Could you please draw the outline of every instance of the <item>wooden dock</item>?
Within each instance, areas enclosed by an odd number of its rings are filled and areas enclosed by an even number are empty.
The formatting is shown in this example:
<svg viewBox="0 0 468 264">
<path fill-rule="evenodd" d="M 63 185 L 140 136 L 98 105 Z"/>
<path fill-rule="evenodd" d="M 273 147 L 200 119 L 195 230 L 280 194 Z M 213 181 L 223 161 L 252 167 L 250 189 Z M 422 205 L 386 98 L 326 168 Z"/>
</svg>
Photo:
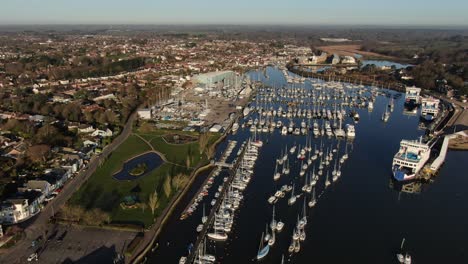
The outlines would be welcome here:
<svg viewBox="0 0 468 264">
<path fill-rule="evenodd" d="M 180 217 L 181 220 L 183 220 L 190 216 L 187 212 L 191 205 L 192 205 L 199 195 L 208 181 L 216 170 L 217 169 L 213 170 L 212 170 L 201 186 L 194 196 L 183 211 Z M 217 161 L 219 162 L 212 162 L 212 166 L 213 164 L 217 167 L 226 168 L 233 168 L 234 166 L 234 164 L 223 162 Z M 228 150 L 224 150 L 223 154 L 221 155 L 222 157 L 226 155 L 226 151 Z"/>
<path fill-rule="evenodd" d="M 218 199 L 215 204 L 212 208 L 209 215 L 207 220 L 203 227 L 202 231 L 199 234 L 192 250 L 187 258 L 187 263 L 193 263 L 194 260 L 199 248 L 206 236 L 208 232 L 214 221 L 215 215 L 219 208 L 220 208 L 221 204 L 229 185 L 231 184 L 235 176 L 236 172 L 239 167 L 241 163 L 241 158 L 245 154 L 246 146 L 244 148 L 239 156 L 235 162 L 234 166 L 229 172 L 229 176 L 227 181 L 223 183 L 223 188 Z"/>
</svg>

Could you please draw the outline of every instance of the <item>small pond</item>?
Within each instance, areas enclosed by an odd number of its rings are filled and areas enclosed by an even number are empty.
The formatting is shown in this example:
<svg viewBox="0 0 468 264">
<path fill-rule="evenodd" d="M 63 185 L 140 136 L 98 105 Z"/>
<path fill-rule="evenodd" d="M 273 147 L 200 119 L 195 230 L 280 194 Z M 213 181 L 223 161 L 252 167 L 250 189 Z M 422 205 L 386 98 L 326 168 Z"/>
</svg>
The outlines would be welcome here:
<svg viewBox="0 0 468 264">
<path fill-rule="evenodd" d="M 162 158 L 155 152 L 150 152 L 137 156 L 125 162 L 123 166 L 122 170 L 113 175 L 113 178 L 117 180 L 135 180 L 141 178 L 160 166 L 163 162 Z M 144 168 L 142 172 L 140 168 Z"/>
</svg>

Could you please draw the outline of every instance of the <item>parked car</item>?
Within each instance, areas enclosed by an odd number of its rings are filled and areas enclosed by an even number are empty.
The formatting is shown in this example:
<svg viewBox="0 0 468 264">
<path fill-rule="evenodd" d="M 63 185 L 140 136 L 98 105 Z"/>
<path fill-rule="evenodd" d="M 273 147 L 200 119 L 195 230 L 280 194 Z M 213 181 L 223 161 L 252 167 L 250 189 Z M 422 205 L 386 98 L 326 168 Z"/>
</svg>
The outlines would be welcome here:
<svg viewBox="0 0 468 264">
<path fill-rule="evenodd" d="M 38 261 L 38 254 L 36 253 L 32 253 L 27 259 L 28 262 L 34 261 Z"/>
<path fill-rule="evenodd" d="M 52 232 L 47 239 L 47 241 L 50 241 L 55 238 L 58 232 L 57 230 L 56 230 Z"/>
<path fill-rule="evenodd" d="M 62 242 L 67 233 L 67 231 L 65 231 L 57 238 L 57 242 Z"/>
<path fill-rule="evenodd" d="M 45 197 L 44 201 L 48 202 L 52 200 L 56 197 L 56 194 L 52 194 L 48 195 L 47 197 Z"/>
</svg>

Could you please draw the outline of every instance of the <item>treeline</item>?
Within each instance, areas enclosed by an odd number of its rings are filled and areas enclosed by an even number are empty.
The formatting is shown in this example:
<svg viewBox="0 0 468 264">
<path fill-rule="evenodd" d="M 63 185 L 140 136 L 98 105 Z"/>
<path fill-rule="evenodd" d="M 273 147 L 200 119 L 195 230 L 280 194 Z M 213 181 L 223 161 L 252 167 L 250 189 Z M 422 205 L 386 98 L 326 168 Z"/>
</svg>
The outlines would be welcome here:
<svg viewBox="0 0 468 264">
<path fill-rule="evenodd" d="M 102 103 L 102 108 L 94 111 L 84 111 L 82 105 L 78 102 L 73 102 L 65 104 L 48 102 L 47 98 L 43 95 L 33 95 L 33 96 L 22 98 L 0 98 L 1 109 L 14 112 L 35 115 L 42 115 L 48 117 L 52 117 L 59 120 L 63 120 L 73 122 L 79 122 L 93 124 L 101 124 L 120 125 L 121 121 L 115 110 L 111 109 L 119 109 L 119 107 L 113 100 L 107 100 Z M 130 111 L 132 111 L 138 103 L 132 102 L 126 101 L 127 107 L 131 107 Z M 125 113 L 128 115 L 127 111 L 122 111 Z"/>
<path fill-rule="evenodd" d="M 66 64 L 61 56 L 50 56 L 40 55 L 22 59 L 17 62 L 11 63 L 6 63 L 4 69 L 7 75 L 13 76 L 15 80 L 21 73 L 26 73 L 31 77 L 35 76 L 37 71 L 46 67 L 53 66 L 46 72 L 36 77 L 46 78 L 49 80 L 57 80 L 81 78 L 96 77 L 115 75 L 123 72 L 134 71 L 146 65 L 146 59 L 141 57 L 134 58 L 117 61 L 113 61 L 108 58 L 98 58 L 83 57 L 78 59 L 70 65 Z"/>
<path fill-rule="evenodd" d="M 424 61 L 429 59 L 438 62 L 448 64 L 467 64 L 468 60 L 468 36 L 457 35 L 445 38 L 435 38 L 430 40 L 424 39 L 417 39 L 405 40 L 397 42 L 393 42 L 367 41 L 362 44 L 362 50 L 373 52 L 389 56 L 411 60 L 415 63 L 421 63 Z"/>
<path fill-rule="evenodd" d="M 436 90 L 442 87 L 446 84 L 459 91 L 460 94 L 468 94 L 468 89 L 465 85 L 464 81 L 468 79 L 468 36 L 458 35 L 442 38 L 436 38 L 428 40 L 423 38 L 415 39 L 403 40 L 399 42 L 385 43 L 374 41 L 368 41 L 363 43 L 362 50 L 374 52 L 397 58 L 406 59 L 417 66 L 410 68 L 410 74 L 414 79 L 413 81 L 415 85 L 424 89 Z"/>
<path fill-rule="evenodd" d="M 146 58 L 134 58 L 130 59 L 112 62 L 109 63 L 105 62 L 101 64 L 89 66 L 83 66 L 75 67 L 71 69 L 57 69 L 53 70 L 51 74 L 54 79 L 71 79 L 80 78 L 97 77 L 113 75 L 124 72 L 133 71 L 144 66 L 146 62 Z"/>
<path fill-rule="evenodd" d="M 445 83 L 458 90 L 460 94 L 468 94 L 468 90 L 463 81 L 468 79 L 468 73 L 466 67 L 461 65 L 446 65 L 432 61 L 433 60 L 428 60 L 416 66 L 411 69 L 411 74 L 414 79 L 414 84 L 419 87 L 426 89 L 435 90 L 441 85 L 445 85 Z"/>
<path fill-rule="evenodd" d="M 36 115 L 36 114 L 54 118 L 59 120 L 92 124 L 96 127 L 103 126 L 122 126 L 127 120 L 130 114 L 134 111 L 144 98 L 140 95 L 141 89 L 138 85 L 132 84 L 127 86 L 122 86 L 117 93 L 117 101 L 111 99 L 100 101 L 97 105 L 101 107 L 89 112 L 85 110 L 86 105 L 94 104 L 94 102 L 88 99 L 87 91 L 80 91 L 75 94 L 77 100 L 66 104 L 49 102 L 53 94 L 35 94 L 29 89 L 21 89 L 19 88 L 15 90 L 15 97 L 10 94 L 0 92 L 0 110 Z"/>
</svg>

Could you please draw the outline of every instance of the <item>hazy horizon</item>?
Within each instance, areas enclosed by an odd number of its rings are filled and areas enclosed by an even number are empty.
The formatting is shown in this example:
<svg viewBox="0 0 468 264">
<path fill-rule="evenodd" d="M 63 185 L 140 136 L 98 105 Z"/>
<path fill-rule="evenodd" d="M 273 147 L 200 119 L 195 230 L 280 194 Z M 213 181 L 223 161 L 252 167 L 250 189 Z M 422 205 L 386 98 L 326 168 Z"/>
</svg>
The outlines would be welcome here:
<svg viewBox="0 0 468 264">
<path fill-rule="evenodd" d="M 275 0 L 267 1 L 263 0 L 255 1 L 239 0 L 235 2 L 223 2 L 211 0 L 191 1 L 173 1 L 169 2 L 142 0 L 137 1 L 111 0 L 92 1 L 88 0 L 77 1 L 51 0 L 14 0 L 2 4 L 3 13 L 0 19 L 0 26 L 17 25 L 189 25 L 256 25 L 273 26 L 277 25 L 294 26 L 357 26 L 454 27 L 467 27 L 466 10 L 468 10 L 468 2 L 462 2 L 455 0 L 438 1 L 432 0 L 425 1 L 421 0 L 408 1 L 398 0 L 383 3 L 367 0 L 346 1 L 342 0 L 329 0 L 325 2 L 314 3 L 310 1 L 298 0 L 293 3 Z"/>
</svg>

